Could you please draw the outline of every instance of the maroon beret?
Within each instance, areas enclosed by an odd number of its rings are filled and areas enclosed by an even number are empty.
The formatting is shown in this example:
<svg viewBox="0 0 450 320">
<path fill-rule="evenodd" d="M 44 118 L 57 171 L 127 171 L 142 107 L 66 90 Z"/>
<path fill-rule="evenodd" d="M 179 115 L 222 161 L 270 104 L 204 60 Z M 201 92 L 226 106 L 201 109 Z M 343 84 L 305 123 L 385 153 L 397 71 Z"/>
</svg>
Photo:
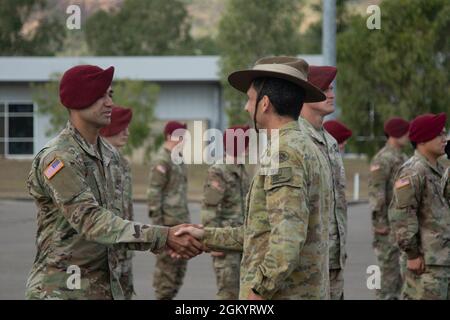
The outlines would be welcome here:
<svg viewBox="0 0 450 320">
<path fill-rule="evenodd" d="M 59 93 L 60 91 L 60 101 L 66 108 L 73 109 L 84 109 L 90 106 L 105 94 L 109 86 L 111 85 L 114 72 L 114 67 L 109 67 L 108 69 L 104 70 L 97 66 L 89 65 L 80 65 L 71 68 L 65 72 L 60 82 Z"/>
<path fill-rule="evenodd" d="M 444 128 L 446 121 L 446 113 L 440 113 L 436 115 L 430 113 L 417 116 L 411 123 L 409 133 L 409 139 L 413 142 L 417 143 L 426 142 L 435 138 L 441 133 Z"/>
<path fill-rule="evenodd" d="M 409 122 L 399 117 L 393 117 L 386 121 L 384 125 L 384 133 L 390 137 L 399 138 L 407 134 L 410 126 Z"/>
<path fill-rule="evenodd" d="M 165 136 L 170 135 L 172 135 L 173 132 L 178 129 L 187 129 L 187 125 L 176 121 L 169 121 L 165 126 L 164 130 L 164 134 Z"/>
<path fill-rule="evenodd" d="M 132 118 L 132 110 L 128 108 L 125 108 L 117 106 L 113 106 L 112 111 L 110 124 L 108 126 L 104 127 L 100 130 L 100 135 L 106 137 L 110 137 L 115 135 L 119 133 L 126 128 L 127 128 Z"/>
<path fill-rule="evenodd" d="M 327 90 L 334 79 L 337 73 L 337 68 L 330 66 L 309 66 L 308 81 L 315 86 L 319 88 L 323 91 Z"/>
<path fill-rule="evenodd" d="M 223 144 L 225 152 L 232 156 L 237 157 L 238 155 L 238 141 L 242 141 L 242 138 L 238 140 L 238 137 L 246 136 L 244 138 L 244 148 L 244 152 L 247 147 L 248 149 L 249 141 L 249 135 L 245 136 L 246 132 L 251 128 L 247 125 L 243 126 L 241 125 L 237 125 L 229 128 L 225 130 L 225 132 L 223 136 Z M 232 135 L 233 137 L 233 146 L 229 145 L 227 141 L 228 139 L 232 140 L 229 137 L 227 140 L 227 137 Z M 233 154 L 231 154 L 232 150 L 231 148 L 233 148 Z"/>
<path fill-rule="evenodd" d="M 352 131 L 344 125 L 344 124 L 337 120 L 331 120 L 324 122 L 323 126 L 327 132 L 328 131 L 337 141 L 339 145 L 340 144 L 344 142 L 352 136 Z"/>
</svg>

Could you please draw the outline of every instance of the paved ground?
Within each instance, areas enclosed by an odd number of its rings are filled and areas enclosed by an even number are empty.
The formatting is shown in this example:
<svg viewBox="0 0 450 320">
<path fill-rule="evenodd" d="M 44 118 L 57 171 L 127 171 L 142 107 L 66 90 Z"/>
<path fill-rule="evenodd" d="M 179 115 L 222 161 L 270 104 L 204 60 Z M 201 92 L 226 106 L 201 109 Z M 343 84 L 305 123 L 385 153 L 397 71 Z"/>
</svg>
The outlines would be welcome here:
<svg viewBox="0 0 450 320">
<path fill-rule="evenodd" d="M 0 299 L 23 299 L 27 274 L 33 261 L 35 250 L 34 244 L 36 227 L 35 226 L 35 209 L 32 201 L 18 201 L 0 200 Z M 346 285 L 345 292 L 347 299 L 374 299 L 374 293 L 366 288 L 366 272 L 367 266 L 374 264 L 374 257 L 371 245 L 370 223 L 367 205 L 363 204 L 349 207 L 349 219 L 348 260 L 345 276 Z M 180 292 L 178 298 L 191 300 L 198 299 L 215 299 L 215 281 L 210 257 L 205 254 L 192 259 L 189 263 L 185 283 Z M 135 272 L 135 283 L 137 294 L 137 299 L 154 299 L 152 282 L 155 259 L 153 255 L 148 253 L 137 252 L 134 260 Z M 136 204 L 136 221 L 148 222 L 145 212 L 145 204 Z M 190 205 L 193 222 L 199 222 L 199 205 L 194 203 Z"/>
</svg>

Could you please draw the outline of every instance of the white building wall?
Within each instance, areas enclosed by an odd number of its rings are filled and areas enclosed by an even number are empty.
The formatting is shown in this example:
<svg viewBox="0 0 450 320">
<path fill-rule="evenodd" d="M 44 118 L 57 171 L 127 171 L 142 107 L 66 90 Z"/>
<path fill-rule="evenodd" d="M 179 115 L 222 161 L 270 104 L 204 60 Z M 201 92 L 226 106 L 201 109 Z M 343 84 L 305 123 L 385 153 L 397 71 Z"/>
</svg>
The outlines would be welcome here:
<svg viewBox="0 0 450 320">
<path fill-rule="evenodd" d="M 155 111 L 155 116 L 161 120 L 170 120 L 174 119 L 187 120 L 208 120 L 211 127 L 221 127 L 219 112 L 221 112 L 220 108 L 219 93 L 220 88 L 218 84 L 194 84 L 186 83 L 170 84 L 160 84 L 160 92 Z"/>
</svg>

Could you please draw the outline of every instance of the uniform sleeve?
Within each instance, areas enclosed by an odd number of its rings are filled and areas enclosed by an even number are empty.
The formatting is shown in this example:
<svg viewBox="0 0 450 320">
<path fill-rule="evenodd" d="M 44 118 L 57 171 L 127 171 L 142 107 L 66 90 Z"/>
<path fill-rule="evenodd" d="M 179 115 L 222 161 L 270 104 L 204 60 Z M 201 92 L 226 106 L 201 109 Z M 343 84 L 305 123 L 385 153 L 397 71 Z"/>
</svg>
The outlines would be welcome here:
<svg viewBox="0 0 450 320">
<path fill-rule="evenodd" d="M 388 204 L 386 204 L 386 190 L 387 182 L 390 178 L 390 167 L 389 163 L 385 163 L 381 161 L 377 160 L 371 163 L 369 177 L 369 200 L 371 211 L 372 225 L 376 228 L 383 228 L 389 226 L 388 214 Z"/>
<path fill-rule="evenodd" d="M 163 191 L 168 181 L 168 178 L 170 167 L 168 164 L 160 160 L 153 163 L 150 170 L 149 181 L 149 186 L 147 192 L 148 207 L 149 211 L 149 216 L 152 220 L 154 224 L 161 225 L 163 224 L 163 214 L 162 210 L 163 196 Z"/>
<path fill-rule="evenodd" d="M 444 194 L 445 199 L 449 202 L 450 200 L 450 183 L 449 179 L 450 171 L 450 167 L 448 168 L 447 168 L 442 178 L 442 187 Z"/>
<path fill-rule="evenodd" d="M 342 214 L 345 217 L 344 222 L 347 222 L 347 208 L 346 191 L 345 193 L 346 187 L 346 180 L 344 164 L 343 163 L 342 158 L 339 158 L 338 161 L 339 173 L 337 177 L 337 184 L 336 188 L 337 194 L 337 205 L 336 203 L 338 213 Z M 345 231 L 347 234 L 347 225 L 345 225 Z"/>
<path fill-rule="evenodd" d="M 419 232 L 419 223 L 417 213 L 420 201 L 420 195 L 422 188 L 422 181 L 417 173 L 411 174 L 399 174 L 394 185 L 394 194 L 390 209 L 389 215 L 392 228 L 395 234 L 396 240 L 401 250 L 405 251 L 409 259 L 415 259 L 420 255 Z"/>
<path fill-rule="evenodd" d="M 219 227 L 221 226 L 219 214 L 218 210 L 224 196 L 224 193 L 226 189 L 226 183 L 220 170 L 210 167 L 208 171 L 208 175 L 205 182 L 202 205 L 201 216 L 201 220 L 203 225 L 207 227 Z"/>
<path fill-rule="evenodd" d="M 242 252 L 243 248 L 244 230 L 243 225 L 238 227 L 231 227 L 217 228 L 205 227 L 205 233 L 203 243 L 210 249 L 214 251 L 235 251 Z"/>
<path fill-rule="evenodd" d="M 299 253 L 302 249 L 306 241 L 309 218 L 309 211 L 307 205 L 307 185 L 303 168 L 287 167 L 285 168 L 280 168 L 278 174 L 273 176 L 267 176 L 265 180 L 266 201 L 269 220 L 271 228 L 268 244 L 268 250 L 258 268 L 252 287 L 257 292 L 265 299 L 270 299 L 279 290 L 280 286 L 299 264 Z"/>
<path fill-rule="evenodd" d="M 40 178 L 42 184 L 51 196 L 63 215 L 74 229 L 87 240 L 96 242 L 107 245 L 123 244 L 128 245 L 134 244 L 135 248 L 147 248 L 154 252 L 160 252 L 165 246 L 169 229 L 165 227 L 153 226 L 122 219 L 110 211 L 99 205 L 94 196 L 91 189 L 86 181 L 86 175 L 90 173 L 85 171 L 85 166 L 77 161 L 81 161 L 67 154 L 55 152 L 50 154 L 42 160 L 37 173 Z M 63 165 L 57 173 L 53 175 L 49 174 L 49 167 L 55 160 L 59 160 Z"/>
</svg>

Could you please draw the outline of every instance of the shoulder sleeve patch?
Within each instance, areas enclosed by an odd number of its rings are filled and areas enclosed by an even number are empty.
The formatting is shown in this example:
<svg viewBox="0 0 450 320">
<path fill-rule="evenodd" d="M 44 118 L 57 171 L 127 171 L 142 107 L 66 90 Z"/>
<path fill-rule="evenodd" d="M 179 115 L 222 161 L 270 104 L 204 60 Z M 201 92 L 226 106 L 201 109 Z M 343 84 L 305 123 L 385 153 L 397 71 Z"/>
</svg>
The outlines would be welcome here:
<svg viewBox="0 0 450 320">
<path fill-rule="evenodd" d="M 44 171 L 44 174 L 48 180 L 49 180 L 57 174 L 64 166 L 64 164 L 62 160 L 57 158 L 56 159 L 52 161 Z"/>
<path fill-rule="evenodd" d="M 156 166 L 156 170 L 157 170 L 162 173 L 165 174 L 167 171 L 166 167 L 162 165 L 158 165 Z"/>
<path fill-rule="evenodd" d="M 212 180 L 210 184 L 212 188 L 217 189 L 215 190 L 223 191 L 222 187 L 221 186 L 219 181 L 215 180 Z"/>
<path fill-rule="evenodd" d="M 411 184 L 410 178 L 408 177 L 404 177 L 406 178 L 401 178 L 395 181 L 394 188 L 396 189 L 400 189 L 407 186 Z"/>
</svg>

